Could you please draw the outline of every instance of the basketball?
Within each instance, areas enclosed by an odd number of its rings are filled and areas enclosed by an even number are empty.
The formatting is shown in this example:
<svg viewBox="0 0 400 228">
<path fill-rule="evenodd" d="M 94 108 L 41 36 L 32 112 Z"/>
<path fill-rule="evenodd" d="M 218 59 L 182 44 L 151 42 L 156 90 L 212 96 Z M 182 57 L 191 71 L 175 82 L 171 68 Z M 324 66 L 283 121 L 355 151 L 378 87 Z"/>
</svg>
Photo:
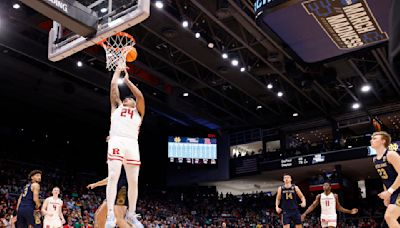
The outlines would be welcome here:
<svg viewBox="0 0 400 228">
<path fill-rule="evenodd" d="M 137 52 L 135 48 L 133 47 L 131 51 L 129 51 L 126 57 L 126 61 L 128 62 L 132 62 L 136 60 L 137 56 Z"/>
</svg>

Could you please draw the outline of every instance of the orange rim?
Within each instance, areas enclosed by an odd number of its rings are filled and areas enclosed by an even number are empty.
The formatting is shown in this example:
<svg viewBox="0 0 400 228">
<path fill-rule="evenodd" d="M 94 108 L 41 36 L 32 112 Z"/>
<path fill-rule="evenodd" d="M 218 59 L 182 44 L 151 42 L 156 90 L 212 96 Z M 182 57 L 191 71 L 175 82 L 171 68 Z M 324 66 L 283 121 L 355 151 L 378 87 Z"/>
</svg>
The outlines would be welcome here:
<svg viewBox="0 0 400 228">
<path fill-rule="evenodd" d="M 119 32 L 114 35 L 112 36 L 121 36 L 126 37 L 132 41 L 134 43 L 136 43 L 136 39 L 135 41 L 134 37 L 127 33 L 123 32 Z M 107 40 L 110 37 L 108 37 L 102 40 L 97 43 L 98 45 L 105 46 L 105 48 L 114 48 L 110 46 L 104 44 Z"/>
</svg>

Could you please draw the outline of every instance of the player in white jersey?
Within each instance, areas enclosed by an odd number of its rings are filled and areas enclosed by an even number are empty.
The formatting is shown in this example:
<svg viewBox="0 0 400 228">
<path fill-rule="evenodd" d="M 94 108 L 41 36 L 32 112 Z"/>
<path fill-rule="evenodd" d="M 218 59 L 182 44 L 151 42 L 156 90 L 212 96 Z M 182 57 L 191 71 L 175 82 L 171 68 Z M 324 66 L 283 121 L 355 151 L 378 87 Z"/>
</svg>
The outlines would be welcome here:
<svg viewBox="0 0 400 228">
<path fill-rule="evenodd" d="M 65 222 L 64 215 L 63 217 L 62 211 L 63 201 L 59 198 L 60 190 L 58 187 L 54 187 L 52 191 L 53 196 L 49 197 L 45 200 L 41 209 L 41 211 L 44 217 L 43 226 L 43 228 L 60 228 Z"/>
<path fill-rule="evenodd" d="M 331 184 L 327 182 L 323 186 L 324 192 L 318 195 L 313 203 L 309 207 L 301 216 L 302 221 L 304 221 L 305 217 L 311 212 L 320 204 L 321 206 L 321 226 L 326 227 L 333 228 L 337 226 L 337 216 L 336 212 L 337 210 L 344 213 L 352 214 L 356 214 L 359 210 L 355 208 L 351 210 L 346 209 L 341 206 L 338 199 L 338 195 L 331 192 Z"/>
<path fill-rule="evenodd" d="M 128 212 L 125 219 L 129 224 L 134 225 L 138 228 L 144 227 L 137 218 L 136 210 L 136 206 L 138 194 L 138 180 L 140 164 L 140 160 L 138 138 L 140 126 L 145 113 L 145 104 L 143 95 L 139 89 L 129 80 L 128 70 L 117 67 L 112 79 L 110 92 L 111 110 L 111 120 L 107 159 L 108 159 L 108 181 L 106 191 L 106 199 L 108 211 L 105 228 L 112 228 L 116 226 L 116 220 L 114 212 L 114 205 L 117 192 L 117 184 L 121 171 L 122 164 L 123 164 L 127 175 L 128 186 Z M 132 97 L 128 97 L 121 101 L 118 87 L 121 71 L 125 71 L 124 82 L 133 94 L 136 100 Z"/>
</svg>

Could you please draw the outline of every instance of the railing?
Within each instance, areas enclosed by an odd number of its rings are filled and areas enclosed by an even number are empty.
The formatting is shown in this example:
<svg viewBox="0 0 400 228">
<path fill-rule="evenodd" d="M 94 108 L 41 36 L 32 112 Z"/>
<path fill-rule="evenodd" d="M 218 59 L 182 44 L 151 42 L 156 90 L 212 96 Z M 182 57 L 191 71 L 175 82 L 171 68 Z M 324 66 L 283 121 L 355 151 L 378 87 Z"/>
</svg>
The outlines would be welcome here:
<svg viewBox="0 0 400 228">
<path fill-rule="evenodd" d="M 264 160 L 262 155 L 247 156 L 231 159 L 231 175 L 234 176 L 254 173 L 262 171 L 276 170 L 290 168 L 307 166 L 326 163 L 364 158 L 368 157 L 368 150 L 366 146 L 354 148 L 338 150 L 334 151 L 317 153 L 308 155 L 304 155 L 281 159 L 269 160 Z"/>
</svg>

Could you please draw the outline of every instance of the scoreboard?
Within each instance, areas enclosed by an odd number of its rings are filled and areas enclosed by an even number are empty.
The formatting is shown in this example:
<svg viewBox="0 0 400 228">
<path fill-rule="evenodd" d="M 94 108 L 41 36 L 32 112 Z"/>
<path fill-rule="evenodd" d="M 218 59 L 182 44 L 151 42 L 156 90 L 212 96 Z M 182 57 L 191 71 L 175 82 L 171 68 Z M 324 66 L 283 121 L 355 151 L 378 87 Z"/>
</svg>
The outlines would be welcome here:
<svg viewBox="0 0 400 228">
<path fill-rule="evenodd" d="M 176 163 L 199 164 L 216 164 L 217 156 L 217 140 L 214 138 L 206 138 L 190 137 L 168 136 L 168 157 L 171 162 Z"/>
</svg>

